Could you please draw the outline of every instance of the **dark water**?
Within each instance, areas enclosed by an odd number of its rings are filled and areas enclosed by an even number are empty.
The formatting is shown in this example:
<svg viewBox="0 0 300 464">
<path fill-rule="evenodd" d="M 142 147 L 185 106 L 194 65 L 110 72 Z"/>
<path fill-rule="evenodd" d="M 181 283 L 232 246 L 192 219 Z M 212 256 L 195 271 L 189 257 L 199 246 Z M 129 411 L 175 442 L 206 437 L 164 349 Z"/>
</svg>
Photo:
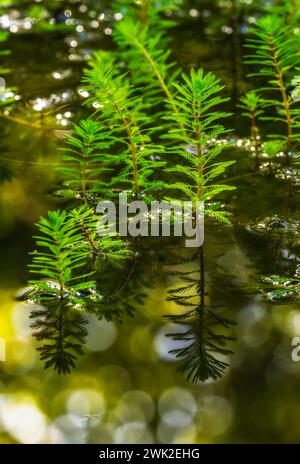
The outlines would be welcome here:
<svg viewBox="0 0 300 464">
<path fill-rule="evenodd" d="M 228 174 L 228 181 L 238 189 L 224 200 L 232 214 L 232 225 L 206 224 L 205 251 L 206 299 L 221 302 L 226 315 L 237 324 L 229 329 L 229 334 L 236 339 L 231 344 L 230 366 L 221 380 L 190 384 L 178 370 L 179 364 L 167 351 L 175 345 L 165 334 L 174 331 L 174 326 L 163 317 L 177 312 L 174 302 L 166 301 L 168 288 L 180 283 L 171 275 L 173 248 L 166 252 L 160 242 L 152 243 L 145 253 L 145 262 L 137 270 L 133 286 L 141 286 L 142 276 L 151 284 L 141 305 L 136 305 L 135 318 L 125 317 L 121 323 L 90 320 L 90 333 L 85 354 L 72 374 L 64 377 L 43 369 L 30 334 L 28 318 L 30 306 L 16 301 L 16 294 L 26 284 L 28 255 L 33 248 L 34 222 L 60 202 L 51 195 L 59 181 L 56 171 L 62 140 L 71 127 L 70 122 L 77 121 L 83 115 L 80 77 L 87 58 L 94 49 L 112 47 L 110 32 L 113 27 L 111 10 L 94 6 L 87 10 L 96 12 L 88 20 L 86 11 L 79 13 L 72 3 L 64 2 L 65 7 L 77 12 L 78 25 L 84 24 L 85 30 L 38 31 L 24 28 L 21 4 L 21 17 L 9 9 L 12 32 L 5 46 L 11 50 L 11 55 L 5 59 L 5 65 L 12 69 L 5 81 L 21 98 L 9 114 L 3 114 L 0 122 L 2 131 L 0 158 L 0 275 L 1 279 L 0 336 L 6 340 L 6 362 L 1 362 L 0 395 L 0 442 L 58 442 L 127 443 L 300 442 L 300 405 L 299 400 L 300 364 L 291 360 L 292 338 L 300 335 L 299 305 L 295 298 L 284 298 L 276 303 L 268 301 L 262 290 L 266 287 L 257 276 L 280 275 L 291 279 L 299 262 L 299 189 L 294 184 L 292 199 L 288 195 L 288 181 L 270 173 L 268 167 L 256 173 L 249 151 L 232 148 L 231 157 L 237 161 Z M 249 86 L 241 60 L 243 34 L 232 34 L 231 16 L 224 10 L 221 16 L 205 5 L 206 14 L 192 17 L 189 6 L 178 17 L 179 26 L 173 30 L 175 55 L 182 67 L 201 66 L 213 71 L 222 79 L 233 101 Z M 239 117 L 233 117 L 232 122 L 236 129 L 235 137 L 245 137 L 249 128 Z M 92 24 L 104 10 L 105 20 Z M 54 13 L 58 19 L 62 13 L 59 7 Z"/>
</svg>

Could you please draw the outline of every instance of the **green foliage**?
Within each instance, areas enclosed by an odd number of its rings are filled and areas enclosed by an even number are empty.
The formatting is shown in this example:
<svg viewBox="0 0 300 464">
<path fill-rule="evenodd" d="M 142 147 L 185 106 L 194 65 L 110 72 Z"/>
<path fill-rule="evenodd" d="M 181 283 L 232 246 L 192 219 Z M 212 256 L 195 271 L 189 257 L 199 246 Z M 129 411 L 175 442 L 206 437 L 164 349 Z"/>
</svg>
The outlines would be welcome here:
<svg viewBox="0 0 300 464">
<path fill-rule="evenodd" d="M 87 257 L 87 251 L 79 252 L 79 245 L 81 242 L 81 233 L 74 219 L 69 217 L 65 211 L 60 211 L 52 212 L 50 211 L 47 218 L 41 218 L 37 226 L 39 230 L 43 235 L 35 237 L 37 246 L 47 249 L 39 253 L 33 252 L 33 263 L 31 266 L 31 273 L 38 274 L 46 278 L 54 279 L 58 284 L 58 292 L 54 289 L 54 297 L 60 296 L 59 291 L 66 287 L 75 277 L 74 272 L 85 265 Z M 38 286 L 39 282 L 31 282 Z M 45 288 L 42 283 L 42 290 Z"/>
<path fill-rule="evenodd" d="M 119 168 L 119 172 L 111 179 L 110 186 L 119 189 L 129 188 L 134 196 L 151 194 L 152 191 L 163 187 L 163 181 L 154 182 L 150 180 L 154 171 L 166 164 L 160 158 L 161 149 L 152 142 L 150 137 L 151 132 L 145 127 L 150 124 L 149 117 L 145 112 L 145 107 L 142 97 L 136 94 L 135 89 L 131 87 L 126 74 L 120 74 L 108 57 L 101 54 L 96 56 L 90 67 L 85 73 L 84 82 L 89 93 L 90 97 L 87 102 L 94 110 L 94 118 L 103 125 L 107 127 L 106 132 L 109 137 L 114 136 L 115 140 L 115 147 L 107 158 L 107 165 Z"/>
<path fill-rule="evenodd" d="M 261 96 L 255 91 L 253 89 L 252 91 L 248 91 L 245 95 L 241 97 L 240 102 L 240 107 L 243 111 L 242 115 L 251 119 L 251 121 L 254 117 L 255 119 L 260 117 L 260 116 L 264 114 L 263 108 L 264 108 L 265 103 Z"/>
<path fill-rule="evenodd" d="M 38 275 L 36 279 L 30 281 L 29 297 L 34 304 L 42 305 L 32 311 L 37 338 L 44 344 L 39 348 L 46 367 L 52 366 L 60 372 L 68 373 L 81 351 L 86 333 L 83 312 L 91 312 L 99 318 L 119 319 L 125 314 L 133 315 L 136 302 L 143 305 L 149 280 L 140 276 L 147 271 L 148 257 L 152 257 L 151 246 L 145 251 L 139 240 L 132 240 L 130 248 L 114 233 L 99 234 L 99 216 L 93 211 L 99 200 L 116 198 L 117 193 L 126 190 L 131 200 L 137 198 L 148 201 L 164 197 L 169 190 L 177 200 L 203 201 L 206 205 L 206 214 L 220 221 L 228 222 L 228 214 L 219 208 L 218 196 L 234 188 L 217 181 L 233 162 L 218 159 L 225 147 L 231 146 L 225 139 L 228 131 L 220 122 L 230 115 L 219 108 L 229 100 L 219 94 L 224 88 L 212 73 L 204 74 L 203 70 L 193 70 L 178 81 L 179 70 L 170 60 L 170 52 L 167 47 L 168 40 L 158 27 L 153 27 L 153 18 L 163 15 L 170 2 L 164 1 L 161 8 L 156 3 L 144 2 L 139 13 L 148 7 L 146 19 L 139 16 L 140 22 L 126 18 L 116 26 L 115 36 L 118 47 L 118 53 L 97 52 L 92 58 L 83 78 L 84 89 L 89 93 L 85 103 L 91 110 L 89 117 L 73 126 L 73 134 L 67 137 L 66 145 L 62 151 L 62 165 L 58 170 L 65 180 L 59 193 L 66 201 L 67 212 L 53 212 L 39 222 L 38 227 L 42 236 L 37 237 L 37 247 L 30 270 L 31 275 Z M 184 340 L 194 340 L 186 351 L 177 353 L 190 366 L 183 369 L 194 380 L 219 377 L 227 365 L 216 356 L 230 352 L 223 346 L 227 338 L 212 331 L 212 326 L 220 320 L 205 304 L 203 295 L 204 281 L 203 263 L 200 262 L 200 276 L 185 276 L 195 292 L 196 302 L 188 296 L 178 298 L 176 289 L 170 298 L 181 306 L 193 306 L 193 310 L 181 316 L 178 320 L 190 323 L 192 327 Z M 126 63 L 125 72 L 117 59 L 121 56 Z M 122 2 L 131 7 L 135 8 L 134 2 Z M 222 320 L 222 324 L 227 327 L 229 322 Z"/>
<path fill-rule="evenodd" d="M 259 166 L 259 157 L 261 150 L 261 143 L 258 126 L 257 124 L 258 122 L 264 114 L 265 101 L 263 99 L 256 91 L 252 90 L 253 91 L 248 91 L 245 95 L 241 97 L 239 106 L 242 110 L 242 115 L 250 119 L 251 123 L 251 136 L 252 146 L 249 147 L 251 151 L 253 146 L 253 148 L 256 159 L 256 168 L 260 167 Z"/>
<path fill-rule="evenodd" d="M 229 113 L 214 109 L 228 100 L 218 94 L 223 88 L 218 79 L 211 73 L 205 74 L 202 69 L 197 71 L 192 70 L 190 76 L 182 75 L 182 83 L 174 84 L 179 94 L 175 101 L 179 109 L 178 116 L 173 114 L 168 117 L 176 122 L 179 118 L 180 126 L 174 126 L 167 136 L 175 144 L 171 154 L 180 156 L 182 162 L 166 170 L 171 173 L 175 173 L 183 179 L 174 183 L 169 187 L 181 192 L 183 197 L 193 201 L 198 200 L 206 203 L 206 214 L 223 222 L 228 222 L 227 213 L 223 211 L 218 211 L 215 204 L 210 204 L 211 199 L 217 196 L 224 191 L 233 190 L 233 187 L 224 184 L 216 183 L 216 178 L 223 174 L 227 168 L 235 162 L 231 161 L 215 161 L 228 143 L 222 139 L 228 131 L 218 121 L 229 116 Z"/>
<path fill-rule="evenodd" d="M 151 108 L 161 105 L 162 97 L 165 99 L 169 109 L 177 114 L 178 110 L 175 100 L 175 87 L 172 85 L 180 72 L 179 68 L 170 59 L 171 50 L 167 48 L 167 42 L 162 32 L 153 33 L 148 26 L 141 27 L 141 25 L 130 19 L 119 22 L 116 28 L 115 38 L 119 47 L 122 52 L 121 57 L 129 66 L 134 84 L 139 88 L 140 87 L 146 102 L 151 104 Z M 136 63 L 140 63 L 138 69 Z"/>
<path fill-rule="evenodd" d="M 205 281 L 203 249 L 202 247 L 199 252 L 199 266 L 197 270 L 187 271 L 180 271 L 173 273 L 182 279 L 182 286 L 170 290 L 170 296 L 168 299 L 173 302 L 184 311 L 180 314 L 168 316 L 169 320 L 177 324 L 184 325 L 188 329 L 182 332 L 172 333 L 167 335 L 180 343 L 180 348 L 173 349 L 169 352 L 173 354 L 183 362 L 178 371 L 185 373 L 188 379 L 193 382 L 204 381 L 210 378 L 215 380 L 221 377 L 228 366 L 225 357 L 233 352 L 227 348 L 228 342 L 232 341 L 233 337 L 226 335 L 217 331 L 218 326 L 226 330 L 234 323 L 226 318 L 225 318 L 206 302 L 205 291 Z"/>
<path fill-rule="evenodd" d="M 255 27 L 252 31 L 252 38 L 248 40 L 247 46 L 253 50 L 253 54 L 249 55 L 246 62 L 257 67 L 259 70 L 251 75 L 262 78 L 263 82 L 262 86 L 258 89 L 259 93 L 263 95 L 266 106 L 271 107 L 275 115 L 269 116 L 264 118 L 286 125 L 286 132 L 280 136 L 285 140 L 286 165 L 290 163 L 289 153 L 294 143 L 299 141 L 300 137 L 298 120 L 300 113 L 298 106 L 294 107 L 297 101 L 293 100 L 290 93 L 291 79 L 291 74 L 293 70 L 299 63 L 299 52 L 293 31 L 285 25 L 282 18 L 270 15 L 263 17 L 257 21 Z"/>
<path fill-rule="evenodd" d="M 38 348 L 41 354 L 41 360 L 45 361 L 45 368 L 52 366 L 60 373 L 68 373 L 73 366 L 78 355 L 82 353 L 81 347 L 86 335 L 85 321 L 82 315 L 82 310 L 87 304 L 82 292 L 95 286 L 94 281 L 83 279 L 91 277 L 81 272 L 85 268 L 88 252 L 80 249 L 81 239 L 81 234 L 73 219 L 69 219 L 66 212 L 56 211 L 58 212 L 49 212 L 47 218 L 41 218 L 37 226 L 41 235 L 36 237 L 36 243 L 40 250 L 33 252 L 33 259 L 30 269 L 31 275 L 39 275 L 38 279 L 28 281 L 32 288 L 29 293 L 30 300 L 39 306 L 34 307 L 30 317 L 35 320 L 32 325 L 35 330 L 34 335 L 36 339 L 43 342 L 43 346 Z M 76 282 L 80 276 L 80 283 Z"/>
<path fill-rule="evenodd" d="M 47 218 L 42 218 L 37 225 L 40 235 L 36 237 L 37 250 L 33 253 L 33 259 L 30 268 L 30 275 L 38 277 L 29 281 L 30 289 L 27 295 L 30 302 L 39 305 L 33 309 L 31 316 L 34 320 L 32 327 L 36 329 L 34 336 L 44 344 L 38 348 L 41 353 L 41 360 L 45 360 L 45 369 L 52 366 L 60 373 L 69 373 L 78 355 L 83 353 L 81 347 L 86 336 L 84 311 L 96 312 L 102 302 L 102 298 L 96 286 L 96 282 L 90 280 L 91 275 L 96 277 L 95 272 L 100 270 L 106 263 L 113 265 L 122 263 L 129 255 L 124 243 L 114 234 L 108 234 L 102 237 L 98 235 L 96 227 L 99 217 L 94 214 L 92 210 L 83 206 L 67 213 L 59 211 L 49 212 Z"/>
<path fill-rule="evenodd" d="M 90 263 L 93 269 L 99 271 L 102 267 L 108 263 L 111 265 L 120 265 L 128 258 L 130 253 L 126 246 L 125 242 L 119 238 L 117 234 L 109 231 L 107 226 L 102 225 L 102 223 L 99 224 L 99 216 L 95 214 L 93 209 L 82 206 L 82 207 L 74 209 L 69 212 L 69 217 L 73 219 L 81 234 L 81 241 L 78 245 L 79 252 L 88 253 Z"/>
<path fill-rule="evenodd" d="M 110 169 L 106 167 L 106 159 L 110 148 L 114 142 L 109 130 L 97 122 L 90 119 L 83 120 L 77 125 L 73 124 L 73 134 L 67 138 L 67 147 L 63 149 L 62 162 L 64 166 L 59 168 L 59 172 L 67 179 L 64 183 L 64 188 L 57 193 L 66 198 L 75 198 L 86 204 L 94 202 L 94 195 L 98 196 L 102 194 L 103 190 L 107 189 L 104 175 Z"/>
<path fill-rule="evenodd" d="M 279 16 L 284 18 L 286 24 L 298 26 L 299 17 L 300 9 L 300 0 L 277 0 L 271 5 L 266 3 L 265 7 L 265 11 L 270 14 L 275 14 Z"/>
</svg>

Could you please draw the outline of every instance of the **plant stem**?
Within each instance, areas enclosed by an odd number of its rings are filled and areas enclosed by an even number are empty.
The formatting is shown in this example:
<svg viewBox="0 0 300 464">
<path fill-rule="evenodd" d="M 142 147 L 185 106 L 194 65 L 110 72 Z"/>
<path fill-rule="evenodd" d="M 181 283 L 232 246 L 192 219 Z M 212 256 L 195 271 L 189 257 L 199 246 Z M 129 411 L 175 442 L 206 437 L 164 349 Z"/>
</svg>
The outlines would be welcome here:
<svg viewBox="0 0 300 464">
<path fill-rule="evenodd" d="M 198 286 L 199 304 L 197 307 L 198 317 L 199 315 L 198 322 L 198 333 L 203 335 L 198 337 L 199 341 L 199 352 L 200 358 L 202 361 L 205 355 L 204 337 L 203 339 L 204 329 L 204 322 L 205 300 L 205 282 L 204 259 L 204 249 L 203 244 L 199 250 L 199 278 L 200 280 Z"/>
<path fill-rule="evenodd" d="M 199 104 L 197 101 L 196 105 L 194 115 L 196 123 L 195 130 L 196 140 L 196 144 L 198 163 L 198 174 L 200 179 L 203 179 L 204 172 L 203 153 L 203 148 L 201 140 L 201 125 L 199 108 Z M 200 200 L 202 195 L 203 189 L 203 184 L 198 183 L 197 188 L 197 200 Z"/>
<path fill-rule="evenodd" d="M 84 223 L 79 217 L 78 220 L 78 224 L 80 228 L 82 236 L 88 242 L 93 253 L 96 257 L 98 251 L 97 247 L 93 239 L 92 238 L 90 233 L 88 229 Z"/>
<path fill-rule="evenodd" d="M 106 92 L 107 96 L 111 98 L 114 107 L 116 111 L 119 115 L 122 123 L 127 134 L 131 151 L 132 166 L 133 172 L 133 182 L 134 188 L 137 194 L 140 194 L 140 189 L 138 171 L 138 148 L 136 144 L 133 140 L 133 136 L 131 126 L 132 122 L 134 125 L 134 121 L 129 121 L 128 114 L 130 118 L 130 113 L 131 112 L 127 111 L 127 117 L 123 111 L 115 100 L 111 92 L 108 89 Z M 140 129 L 136 126 L 138 130 Z"/>
<path fill-rule="evenodd" d="M 144 4 L 140 12 L 140 21 L 142 25 L 144 25 L 148 24 L 149 17 L 149 13 L 151 2 L 153 0 L 144 0 Z"/>
<path fill-rule="evenodd" d="M 254 144 L 255 152 L 255 166 L 257 171 L 259 168 L 259 160 L 260 144 L 258 136 L 258 128 L 256 123 L 255 112 L 253 109 L 251 112 L 251 133 Z"/>
<path fill-rule="evenodd" d="M 86 205 L 87 204 L 86 191 L 86 174 L 85 176 L 86 170 L 86 161 L 88 149 L 90 145 L 90 143 L 86 143 L 84 147 L 85 149 L 82 154 L 82 163 L 80 163 L 80 171 L 81 181 L 82 195 L 83 201 Z"/>
<path fill-rule="evenodd" d="M 64 285 L 62 276 L 61 265 L 62 260 L 61 255 L 61 251 L 60 241 L 56 239 L 56 245 L 59 251 L 56 255 L 57 267 L 57 271 L 59 286 L 59 299 L 58 314 L 59 312 L 58 321 L 58 328 L 59 336 L 58 345 L 58 349 L 61 353 L 63 350 L 63 336 L 64 316 L 63 312 L 64 306 Z"/>
</svg>

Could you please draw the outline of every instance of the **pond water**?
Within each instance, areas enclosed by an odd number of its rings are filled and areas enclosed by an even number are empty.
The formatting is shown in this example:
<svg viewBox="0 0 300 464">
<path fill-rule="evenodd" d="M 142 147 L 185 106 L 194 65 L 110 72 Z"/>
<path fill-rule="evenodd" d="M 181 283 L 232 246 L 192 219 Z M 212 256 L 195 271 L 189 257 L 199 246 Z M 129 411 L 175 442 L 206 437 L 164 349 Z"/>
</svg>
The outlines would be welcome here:
<svg viewBox="0 0 300 464">
<path fill-rule="evenodd" d="M 178 242 L 150 241 L 141 251 L 127 282 L 120 279 L 118 285 L 124 284 L 127 292 L 133 292 L 134 317 L 124 316 L 121 321 L 97 321 L 90 316 L 87 346 L 74 371 L 68 376 L 59 376 L 53 371 L 43 370 L 29 326 L 30 305 L 18 300 L 18 295 L 26 284 L 36 220 L 62 203 L 52 195 L 60 181 L 56 169 L 64 137 L 85 112 L 80 82 L 82 71 L 92 50 L 112 48 L 113 14 L 108 3 L 90 2 L 87 13 L 80 2 L 65 2 L 52 13 L 63 25 L 66 17 L 78 17 L 77 30 L 34 28 L 24 23 L 25 9 L 22 1 L 17 9 L 8 8 L 6 13 L 11 32 L 5 45 L 11 52 L 4 63 L 12 72 L 6 76 L 7 84 L 21 97 L 10 112 L 2 114 L 0 121 L 2 131 L 0 157 L 0 337 L 6 340 L 6 362 L 0 362 L 0 441 L 28 443 L 157 443 L 300 442 L 300 405 L 299 398 L 300 364 L 292 360 L 292 339 L 300 335 L 299 303 L 294 295 L 273 294 L 267 276 L 277 275 L 293 281 L 299 259 L 299 179 L 293 178 L 293 197 L 288 196 L 288 181 L 266 168 L 256 173 L 250 153 L 240 147 L 237 139 L 247 136 L 248 124 L 236 115 L 231 122 L 235 129 L 231 158 L 237 162 L 228 172 L 228 182 L 238 188 L 224 199 L 232 215 L 230 225 L 206 223 L 204 257 L 206 302 L 222 307 L 221 314 L 235 323 L 227 328 L 221 326 L 216 330 L 235 339 L 228 343 L 233 353 L 225 357 L 229 365 L 221 379 L 192 383 L 178 369 L 181 363 L 168 351 L 180 345 L 164 334 L 182 330 L 163 316 L 177 314 L 175 302 L 167 300 L 168 290 L 179 285 L 178 278 L 171 273 L 175 268 L 175 252 L 186 258 L 191 254 Z M 233 34 L 233 25 L 226 9 L 212 21 L 217 10 L 202 2 L 187 3 L 177 16 L 178 25 L 171 30 L 176 57 L 183 68 L 200 65 L 215 72 L 223 81 L 234 105 L 239 95 L 249 86 L 242 61 L 243 23 L 239 25 L 238 34 Z M 191 270 L 198 262 L 186 262 L 182 269 Z M 0 25 L 6 26 L 2 15 Z"/>
</svg>

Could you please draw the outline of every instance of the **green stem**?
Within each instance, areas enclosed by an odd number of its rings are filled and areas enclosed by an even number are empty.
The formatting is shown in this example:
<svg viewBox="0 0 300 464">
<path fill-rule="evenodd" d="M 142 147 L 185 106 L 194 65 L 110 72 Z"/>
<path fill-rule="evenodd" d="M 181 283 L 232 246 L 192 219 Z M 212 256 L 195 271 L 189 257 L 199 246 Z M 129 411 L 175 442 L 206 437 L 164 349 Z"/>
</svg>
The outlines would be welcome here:
<svg viewBox="0 0 300 464">
<path fill-rule="evenodd" d="M 61 251 L 60 241 L 56 239 L 56 246 L 59 250 L 57 254 L 56 255 L 57 269 L 57 273 L 59 285 L 59 291 L 58 322 L 58 330 L 59 334 L 58 345 L 57 344 L 59 352 L 63 351 L 63 336 L 64 316 L 63 312 L 64 304 L 64 284 L 62 276 L 61 265 L 62 260 L 61 257 Z"/>
<path fill-rule="evenodd" d="M 137 194 L 140 192 L 139 178 L 138 171 L 139 171 L 138 166 L 138 148 L 136 144 L 133 140 L 133 136 L 131 127 L 131 123 L 128 117 L 124 115 L 124 113 L 117 103 L 114 99 L 112 93 L 108 90 L 106 92 L 107 96 L 111 98 L 114 107 L 116 111 L 119 115 L 122 123 L 126 132 L 128 137 L 131 154 L 133 174 L 133 182 L 134 188 Z M 128 112 L 128 113 L 130 117 L 130 113 Z"/>
<path fill-rule="evenodd" d="M 197 101 L 195 110 L 194 115 L 196 122 L 195 134 L 196 138 L 196 144 L 198 163 L 198 175 L 200 179 L 203 179 L 204 173 L 203 152 L 203 148 L 201 140 L 201 125 L 199 107 L 199 101 L 198 103 Z M 203 183 L 199 184 L 198 182 L 197 189 L 197 200 L 200 200 L 203 192 Z"/>
<path fill-rule="evenodd" d="M 286 122 L 287 128 L 287 140 L 285 152 L 285 160 L 286 166 L 290 165 L 289 153 L 292 143 L 292 137 L 293 133 L 292 126 L 292 118 L 289 99 L 287 93 L 286 87 L 284 83 L 284 79 L 282 71 L 278 62 L 275 45 L 272 38 L 270 38 L 269 42 L 275 74 L 277 78 L 280 91 L 282 99 L 282 103 L 285 113 Z"/>
</svg>

